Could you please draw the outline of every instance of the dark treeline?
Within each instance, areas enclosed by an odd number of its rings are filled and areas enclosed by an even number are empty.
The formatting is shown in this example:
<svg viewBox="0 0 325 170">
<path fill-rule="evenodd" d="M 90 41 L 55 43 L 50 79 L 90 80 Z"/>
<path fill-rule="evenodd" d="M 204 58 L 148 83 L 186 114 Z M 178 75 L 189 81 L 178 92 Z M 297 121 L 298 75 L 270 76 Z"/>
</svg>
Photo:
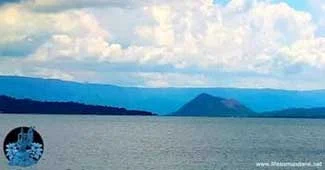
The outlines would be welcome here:
<svg viewBox="0 0 325 170">
<path fill-rule="evenodd" d="M 0 96 L 0 112 L 4 113 L 31 114 L 80 114 L 103 115 L 154 115 L 153 113 L 144 111 L 133 110 L 129 110 L 122 108 L 104 106 L 94 105 L 90 105 L 72 102 L 46 102 L 36 101 L 28 99 L 16 99 L 11 97 L 5 96 Z"/>
</svg>

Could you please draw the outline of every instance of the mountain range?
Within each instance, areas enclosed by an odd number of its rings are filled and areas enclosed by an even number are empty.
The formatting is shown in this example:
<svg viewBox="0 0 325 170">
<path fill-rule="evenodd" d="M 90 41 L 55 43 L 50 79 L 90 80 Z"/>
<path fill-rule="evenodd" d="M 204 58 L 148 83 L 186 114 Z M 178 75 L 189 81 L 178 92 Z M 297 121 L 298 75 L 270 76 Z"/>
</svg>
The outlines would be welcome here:
<svg viewBox="0 0 325 170">
<path fill-rule="evenodd" d="M 127 108 L 134 110 L 145 110 L 151 112 L 157 113 L 162 115 L 174 112 L 180 108 L 186 103 L 200 94 L 205 93 L 227 99 L 231 98 L 241 102 L 240 103 L 255 112 L 269 112 L 291 108 L 302 108 L 323 107 L 325 104 L 325 90 L 298 91 L 288 90 L 264 89 L 221 88 L 151 88 L 129 87 L 124 87 L 112 85 L 81 83 L 51 79 L 32 78 L 28 77 L 10 76 L 0 76 L 0 95 L 5 95 L 17 98 L 27 98 L 40 101 L 67 102 L 75 102 L 93 105 L 102 105 Z"/>
</svg>

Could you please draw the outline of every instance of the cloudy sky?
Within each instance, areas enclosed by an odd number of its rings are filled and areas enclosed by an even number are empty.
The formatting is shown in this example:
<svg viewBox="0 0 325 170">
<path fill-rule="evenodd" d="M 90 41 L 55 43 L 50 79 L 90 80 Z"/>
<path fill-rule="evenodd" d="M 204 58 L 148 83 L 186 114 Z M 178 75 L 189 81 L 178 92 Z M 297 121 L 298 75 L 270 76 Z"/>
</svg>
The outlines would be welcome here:
<svg viewBox="0 0 325 170">
<path fill-rule="evenodd" d="M 239 87 L 262 88 L 301 89 L 325 89 L 325 1 L 321 0 L 190 0 L 9 0 L 0 0 L 0 75 L 14 75 L 61 79 L 82 82 L 105 83 L 126 86 L 157 87 Z"/>
</svg>

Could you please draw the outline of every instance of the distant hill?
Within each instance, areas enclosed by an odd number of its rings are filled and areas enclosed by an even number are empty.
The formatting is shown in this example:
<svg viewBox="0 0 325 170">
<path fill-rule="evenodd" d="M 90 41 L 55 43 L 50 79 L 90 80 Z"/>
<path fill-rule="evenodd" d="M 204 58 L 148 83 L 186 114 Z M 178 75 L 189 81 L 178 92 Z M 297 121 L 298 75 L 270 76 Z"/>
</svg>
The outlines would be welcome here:
<svg viewBox="0 0 325 170">
<path fill-rule="evenodd" d="M 325 118 L 325 107 L 320 107 L 316 108 L 293 108 L 276 111 L 271 112 L 267 112 L 261 113 L 261 116 L 264 117 L 274 117 L 293 118 Z"/>
<path fill-rule="evenodd" d="M 37 114 L 80 114 L 103 115 L 153 115 L 152 113 L 143 111 L 131 110 L 127 110 L 123 108 L 110 107 L 104 106 L 92 105 L 88 105 L 79 103 L 69 102 L 44 102 L 36 101 L 28 99 L 16 99 L 11 97 L 5 96 L 0 96 L 0 113 L 30 114 L 28 113 Z"/>
<path fill-rule="evenodd" d="M 238 100 L 244 105 L 257 112 L 261 112 L 279 110 L 289 108 L 299 108 L 322 107 L 325 103 L 325 90 L 303 91 L 294 91 L 267 89 L 251 89 L 229 88 L 148 88 L 126 87 L 122 87 L 111 85 L 92 84 L 86 83 L 80 83 L 58 80 L 11 76 L 0 76 L 0 95 L 5 95 L 20 98 L 28 98 L 39 101 L 53 101 L 66 102 L 70 101 L 94 105 L 104 105 L 127 108 L 137 110 L 144 110 L 156 113 L 163 114 L 170 113 L 175 111 L 187 102 L 202 93 L 207 93 L 214 96 L 219 96 L 223 98 L 232 98 Z"/>
<path fill-rule="evenodd" d="M 218 97 L 213 96 L 205 93 L 203 93 L 191 100 L 175 112 L 169 115 L 176 116 L 205 116 L 228 117 L 249 117 L 272 118 L 325 118 L 325 107 L 305 108 L 292 108 L 280 110 L 269 112 L 255 112 L 253 111 L 236 100 L 232 99 L 226 99 Z"/>
<path fill-rule="evenodd" d="M 187 103 L 177 111 L 172 114 L 172 115 L 179 116 L 236 116 L 234 117 L 241 116 L 249 116 L 255 114 L 254 112 L 236 100 L 232 99 L 226 99 L 212 96 L 208 94 L 204 93 L 202 93 Z"/>
</svg>

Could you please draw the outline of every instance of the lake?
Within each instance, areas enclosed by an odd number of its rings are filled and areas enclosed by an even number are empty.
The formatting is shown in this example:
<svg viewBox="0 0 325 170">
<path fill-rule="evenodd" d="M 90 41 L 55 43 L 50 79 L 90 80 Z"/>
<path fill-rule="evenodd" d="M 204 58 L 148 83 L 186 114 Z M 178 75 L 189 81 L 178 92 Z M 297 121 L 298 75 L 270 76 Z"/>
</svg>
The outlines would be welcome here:
<svg viewBox="0 0 325 170">
<path fill-rule="evenodd" d="M 34 170 L 104 170 L 108 169 L 115 170 L 200 170 L 241 169 L 245 170 L 260 169 L 266 169 L 255 164 L 260 163 L 283 162 L 304 162 L 321 163 L 325 158 L 325 120 L 317 119 L 300 119 L 218 118 L 186 117 L 173 117 L 109 116 L 74 116 L 52 115 L 0 115 L 0 140 L 1 146 L 6 135 L 10 130 L 19 126 L 35 126 L 37 131 L 42 135 L 45 146 L 45 152 L 37 165 L 23 169 Z M 22 168 L 7 167 L 7 162 L 1 148 L 0 161 L 0 170 L 17 170 Z M 321 169 L 325 167 L 304 167 L 303 169 Z M 291 166 L 284 169 L 297 169 Z"/>
</svg>

